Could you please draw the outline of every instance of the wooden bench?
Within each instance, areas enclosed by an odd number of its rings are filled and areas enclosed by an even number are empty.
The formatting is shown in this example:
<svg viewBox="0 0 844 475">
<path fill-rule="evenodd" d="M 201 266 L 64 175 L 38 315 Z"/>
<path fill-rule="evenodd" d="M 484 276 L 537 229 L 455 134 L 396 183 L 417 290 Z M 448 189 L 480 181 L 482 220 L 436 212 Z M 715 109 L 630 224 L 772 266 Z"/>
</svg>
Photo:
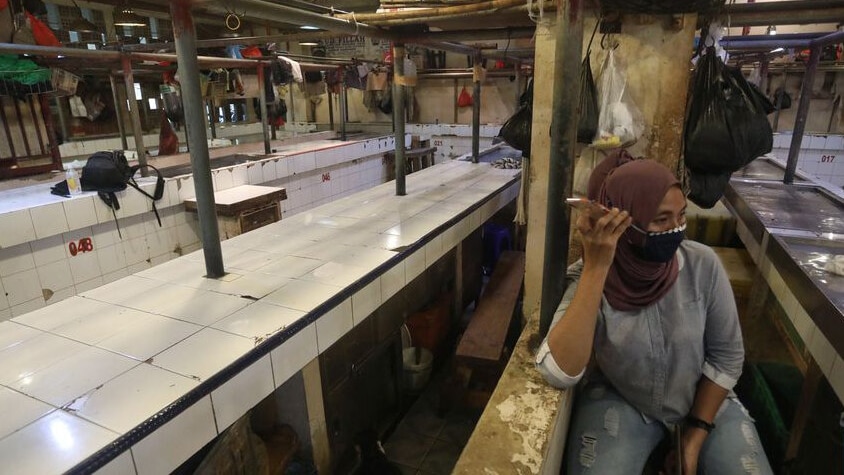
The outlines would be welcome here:
<svg viewBox="0 0 844 475">
<path fill-rule="evenodd" d="M 407 173 L 411 173 L 433 165 L 434 163 L 434 154 L 438 147 L 421 147 L 405 150 L 405 157 L 408 166 Z M 395 151 L 390 151 L 385 153 L 385 158 L 390 164 L 394 164 L 395 156 Z M 390 176 L 389 179 L 394 179 L 395 167 L 391 166 L 389 172 Z"/>
<path fill-rule="evenodd" d="M 510 352 L 506 345 L 516 307 L 521 290 L 525 269 L 525 256 L 523 252 L 505 251 L 501 255 L 490 279 L 467 326 L 458 343 L 453 364 L 452 384 L 445 384 L 441 400 L 445 405 L 460 404 L 481 408 L 485 406 L 507 362 Z"/>
</svg>

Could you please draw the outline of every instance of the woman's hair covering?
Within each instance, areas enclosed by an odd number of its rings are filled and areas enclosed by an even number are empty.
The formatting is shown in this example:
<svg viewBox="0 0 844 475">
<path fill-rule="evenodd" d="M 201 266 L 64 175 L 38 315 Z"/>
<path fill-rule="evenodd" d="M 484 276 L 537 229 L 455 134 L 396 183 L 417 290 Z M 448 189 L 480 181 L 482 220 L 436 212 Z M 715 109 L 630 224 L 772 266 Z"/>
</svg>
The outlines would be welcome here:
<svg viewBox="0 0 844 475">
<path fill-rule="evenodd" d="M 607 156 L 593 171 L 590 177 L 587 193 L 589 198 L 595 200 L 608 207 L 615 207 L 629 212 L 635 225 L 644 230 L 657 214 L 659 206 L 670 188 L 681 185 L 669 169 L 657 162 L 647 159 L 635 159 L 624 150 L 618 150 Z M 657 301 L 668 292 L 675 281 L 679 272 L 677 257 L 665 263 L 650 262 L 639 258 L 634 251 L 634 247 L 642 243 L 642 234 L 630 227 L 618 242 L 613 264 L 610 269 L 603 293 L 612 307 L 619 310 L 626 311 L 643 308 Z"/>
</svg>

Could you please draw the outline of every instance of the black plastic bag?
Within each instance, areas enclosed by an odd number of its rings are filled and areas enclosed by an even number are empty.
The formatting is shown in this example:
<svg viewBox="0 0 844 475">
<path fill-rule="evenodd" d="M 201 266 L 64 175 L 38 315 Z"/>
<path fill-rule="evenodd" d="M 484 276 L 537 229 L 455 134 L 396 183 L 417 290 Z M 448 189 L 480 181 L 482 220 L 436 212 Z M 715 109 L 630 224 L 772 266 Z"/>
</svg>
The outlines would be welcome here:
<svg viewBox="0 0 844 475">
<path fill-rule="evenodd" d="M 516 149 L 522 151 L 523 156 L 529 157 L 531 148 L 532 112 L 532 107 L 529 101 L 520 107 L 515 114 L 508 119 L 502 127 L 498 135 L 502 137 L 509 145 Z"/>
<path fill-rule="evenodd" d="M 732 174 L 731 172 L 726 172 L 718 174 L 712 174 L 690 170 L 690 190 L 688 198 L 702 208 L 707 209 L 712 208 L 721 198 Z"/>
<path fill-rule="evenodd" d="M 778 88 L 774 93 L 773 101 L 775 108 L 777 107 L 781 110 L 785 110 L 791 108 L 792 102 L 791 96 L 781 88 Z"/>
<path fill-rule="evenodd" d="M 390 90 L 387 90 L 383 95 L 381 99 L 377 105 L 378 109 L 383 113 L 388 115 L 392 114 L 393 110 L 392 98 L 392 94 Z"/>
<path fill-rule="evenodd" d="M 741 75 L 731 74 L 717 55 L 713 47 L 708 47 L 707 52 L 697 63 L 684 134 L 685 142 L 684 158 L 686 166 L 695 171 L 717 175 L 738 170 L 759 156 L 771 151 L 773 143 L 773 134 L 765 112 L 766 107 L 759 99 L 762 93 L 756 94 Z"/>
<path fill-rule="evenodd" d="M 599 117 L 597 90 L 593 74 L 591 69 L 590 58 L 591 51 L 587 51 L 586 56 L 583 61 L 581 70 L 580 87 L 579 115 L 577 133 L 577 142 L 587 144 L 591 143 L 597 132 L 598 126 L 598 115 Z"/>
</svg>

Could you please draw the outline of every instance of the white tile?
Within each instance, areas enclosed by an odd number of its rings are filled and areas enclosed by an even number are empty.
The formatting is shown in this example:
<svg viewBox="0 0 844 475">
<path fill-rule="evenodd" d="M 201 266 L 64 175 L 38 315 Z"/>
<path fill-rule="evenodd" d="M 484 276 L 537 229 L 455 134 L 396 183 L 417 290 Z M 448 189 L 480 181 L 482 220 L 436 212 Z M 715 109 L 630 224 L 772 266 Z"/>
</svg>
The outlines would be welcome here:
<svg viewBox="0 0 844 475">
<path fill-rule="evenodd" d="M 102 279 L 102 285 L 107 284 L 121 279 L 129 276 L 128 270 L 124 267 L 115 271 L 103 274 Z"/>
<path fill-rule="evenodd" d="M 126 255 L 125 255 L 122 244 L 117 244 L 95 249 L 102 274 L 108 274 L 127 267 Z"/>
<path fill-rule="evenodd" d="M 283 287 L 265 297 L 264 301 L 270 303 L 306 312 L 310 311 L 327 300 L 331 297 L 340 292 L 341 287 L 323 284 L 316 282 L 298 280 L 294 280 Z"/>
<path fill-rule="evenodd" d="M 282 159 L 275 160 L 276 174 L 277 179 L 288 177 L 290 175 L 289 166 L 289 160 L 286 158 L 280 158 Z"/>
<path fill-rule="evenodd" d="M 1 351 L 34 337 L 42 334 L 42 332 L 38 330 L 14 321 L 4 321 L 0 323 L 0 351 Z"/>
<path fill-rule="evenodd" d="M 380 276 L 352 295 L 352 311 L 355 325 L 359 324 L 380 306 L 382 302 L 381 295 L 381 287 Z"/>
<path fill-rule="evenodd" d="M 21 316 L 33 311 L 43 308 L 46 305 L 44 297 L 40 296 L 26 302 L 16 305 L 10 307 L 11 315 L 13 317 Z"/>
<path fill-rule="evenodd" d="M 122 241 L 117 231 L 117 227 L 114 221 L 109 221 L 91 227 L 92 241 L 95 250 L 101 249 L 110 246 L 114 245 Z"/>
<path fill-rule="evenodd" d="M 191 176 L 187 176 L 179 179 L 177 184 L 179 197 L 179 201 L 183 201 L 188 198 L 192 198 L 196 196 L 193 177 Z"/>
<path fill-rule="evenodd" d="M 227 333 L 211 328 L 205 328 L 154 357 L 153 365 L 202 381 L 213 375 L 226 366 L 253 348 L 255 343 L 251 339 Z"/>
<path fill-rule="evenodd" d="M 288 158 L 289 162 L 289 170 L 290 174 L 298 174 L 312 171 L 316 168 L 315 156 L 314 152 L 308 152 L 300 154 Z"/>
<path fill-rule="evenodd" d="M 43 292 L 43 297 L 45 305 L 51 305 L 69 298 L 76 295 L 76 291 L 74 285 L 66 288 L 49 291 L 45 289 Z"/>
<path fill-rule="evenodd" d="M 231 272 L 219 279 L 200 277 L 195 277 L 183 280 L 180 283 L 186 286 L 222 293 L 235 296 L 240 296 L 252 299 L 259 299 L 287 284 L 291 279 L 269 274 L 252 273 L 246 274 L 239 274 Z"/>
<path fill-rule="evenodd" d="M 231 173 L 229 169 L 220 169 L 212 171 L 212 177 L 215 191 L 222 191 L 233 187 L 233 181 Z"/>
<path fill-rule="evenodd" d="M 131 450 L 127 449 L 96 472 L 97 475 L 131 475 L 136 474 L 136 472 Z"/>
<path fill-rule="evenodd" d="M 406 268 L 406 278 L 407 282 L 410 282 L 425 271 L 426 267 L 426 251 L 424 247 L 414 252 L 404 260 Z"/>
<path fill-rule="evenodd" d="M 253 302 L 246 299 L 193 288 L 174 285 L 166 285 L 159 287 L 148 295 L 138 295 L 126 300 L 121 304 L 144 311 L 176 318 L 203 326 L 209 325 Z"/>
<path fill-rule="evenodd" d="M 807 138 L 809 143 L 809 148 L 821 150 L 825 150 L 826 148 L 827 137 L 824 135 L 810 135 L 804 138 L 804 142 Z"/>
<path fill-rule="evenodd" d="M 139 364 L 138 361 L 97 348 L 90 347 L 34 373 L 9 384 L 11 388 L 58 407 L 62 406 L 85 394 L 105 382 Z"/>
<path fill-rule="evenodd" d="M 56 473 L 62 473 L 70 469 L 93 453 L 105 446 L 117 438 L 118 434 L 83 420 L 60 410 L 56 410 L 0 441 L 0 460 L 14 460 L 14 463 L 4 464 L 4 473 L 10 475 L 22 475 Z"/>
<path fill-rule="evenodd" d="M 3 223 L 3 231 L 0 235 L 0 248 L 9 247 L 34 240 L 36 236 L 35 230 L 30 213 L 28 209 L 24 209 L 0 214 L 0 219 Z"/>
<path fill-rule="evenodd" d="M 252 185 L 259 185 L 264 183 L 261 163 L 252 162 L 252 163 L 247 164 L 247 169 L 248 183 Z"/>
<path fill-rule="evenodd" d="M 827 137 L 826 148 L 829 151 L 840 152 L 844 151 L 844 136 L 840 135 L 830 135 Z"/>
<path fill-rule="evenodd" d="M 405 274 L 405 262 L 401 261 L 392 268 L 385 272 L 381 277 L 382 301 L 386 301 L 400 290 L 406 285 Z"/>
<path fill-rule="evenodd" d="M 75 354 L 88 348 L 86 345 L 53 335 L 47 334 L 42 334 L 0 351 L 0 383 L 7 384 L 28 376 L 59 361 L 70 357 Z"/>
<path fill-rule="evenodd" d="M 96 277 L 89 280 L 76 284 L 75 288 L 78 294 L 81 294 L 85 292 L 99 287 L 103 285 L 104 281 L 102 277 Z"/>
<path fill-rule="evenodd" d="M 40 283 L 36 269 L 32 269 L 7 276 L 2 277 L 2 285 L 10 306 L 18 305 L 31 300 L 42 295 Z"/>
<path fill-rule="evenodd" d="M 96 343 L 98 347 L 122 354 L 140 361 L 147 361 L 154 356 L 200 330 L 201 326 L 168 317 L 153 315 L 148 315 L 142 319 L 138 319 L 124 326 L 121 331 Z"/>
<path fill-rule="evenodd" d="M 351 299 L 348 299 L 318 318 L 316 322 L 317 340 L 318 348 L 321 353 L 325 351 L 344 335 L 350 331 L 354 325 L 352 313 L 352 304 Z"/>
<path fill-rule="evenodd" d="M 309 325 L 298 332 L 286 341 L 280 346 L 271 351 L 272 362 L 276 387 L 280 387 L 292 376 L 300 370 L 317 356 L 317 346 L 316 327 L 315 323 Z"/>
<path fill-rule="evenodd" d="M 439 235 L 429 241 L 424 247 L 425 253 L 425 262 L 426 268 L 432 266 L 443 254 L 442 241 L 442 237 L 443 236 Z"/>
<path fill-rule="evenodd" d="M 42 238 L 59 234 L 69 231 L 68 225 L 64 210 L 62 203 L 54 203 L 52 204 L 39 206 L 29 209 L 35 231 L 36 237 Z"/>
<path fill-rule="evenodd" d="M 32 252 L 32 256 L 36 266 L 47 264 L 62 259 L 66 259 L 67 253 L 63 237 L 58 235 L 31 242 L 30 245 Z"/>
<path fill-rule="evenodd" d="M 29 246 L 25 244 L 21 244 L 7 248 L 0 248 L 0 277 L 4 277 L 13 274 L 32 269 L 36 266 Z"/>
<path fill-rule="evenodd" d="M 305 315 L 303 312 L 276 305 L 272 305 L 258 301 L 224 318 L 213 325 L 214 328 L 241 336 L 253 339 L 256 344 L 290 325 Z"/>
<path fill-rule="evenodd" d="M 334 286 L 342 287 L 346 287 L 366 275 L 369 269 L 352 265 L 330 261 L 301 277 L 301 280 L 311 281 Z"/>
<path fill-rule="evenodd" d="M 98 255 L 94 252 L 80 253 L 70 258 L 69 262 L 72 275 L 75 284 L 80 284 L 95 278 L 101 276 L 102 272 L 100 268 Z"/>
<path fill-rule="evenodd" d="M 811 332 L 811 335 L 807 344 L 813 357 L 824 374 L 828 377 L 831 373 L 833 364 L 837 353 L 828 340 L 823 334 L 820 328 L 814 327 Z"/>
<path fill-rule="evenodd" d="M 212 392 L 211 397 L 213 404 L 218 430 L 223 431 L 267 396 L 275 389 L 270 355 L 266 355 L 259 360 L 243 370 Z"/>
<path fill-rule="evenodd" d="M 136 300 L 140 297 L 153 295 L 156 288 L 166 285 L 160 281 L 132 275 L 118 281 L 105 285 L 94 290 L 85 292 L 82 296 L 88 298 L 110 303 L 119 304 L 132 300 Z"/>
<path fill-rule="evenodd" d="M 138 475 L 170 473 L 180 466 L 183 462 L 200 450 L 204 445 L 214 439 L 218 434 L 214 420 L 214 413 L 210 397 L 206 396 L 179 414 L 152 433 L 135 444 L 131 449 Z"/>
<path fill-rule="evenodd" d="M 131 239 L 124 239 L 122 247 L 125 255 L 127 267 L 137 264 L 150 259 L 150 255 L 145 236 Z"/>
<path fill-rule="evenodd" d="M 249 249 L 239 253 L 231 259 L 225 259 L 225 265 L 227 269 L 237 269 L 243 271 L 250 271 L 258 269 L 272 262 L 279 256 L 268 252 L 253 250 Z"/>
<path fill-rule="evenodd" d="M 141 364 L 105 383 L 96 391 L 76 400 L 70 407 L 81 417 L 120 433 L 127 432 L 158 412 L 196 386 L 198 381 L 146 364 Z"/>
<path fill-rule="evenodd" d="M 322 265 L 327 261 L 309 258 L 293 256 L 276 257 L 272 262 L 259 268 L 257 272 L 277 275 L 290 278 L 297 278 L 302 276 Z"/>
<path fill-rule="evenodd" d="M 272 161 L 266 161 L 261 163 L 263 179 L 263 184 L 277 179 L 276 164 Z"/>
<path fill-rule="evenodd" d="M 98 223 L 94 202 L 94 196 L 81 196 L 63 202 L 63 206 L 69 228 L 72 229 L 95 225 Z"/>
<path fill-rule="evenodd" d="M 0 420 L 0 439 L 38 419 L 55 408 L 33 398 L 7 388 L 0 386 L 0 407 L 6 408 L 4 411 L 4 415 Z"/>
<path fill-rule="evenodd" d="M 37 268 L 37 271 L 42 289 L 58 290 L 72 286 L 74 283 L 68 262 L 65 260 L 61 260 Z"/>
</svg>

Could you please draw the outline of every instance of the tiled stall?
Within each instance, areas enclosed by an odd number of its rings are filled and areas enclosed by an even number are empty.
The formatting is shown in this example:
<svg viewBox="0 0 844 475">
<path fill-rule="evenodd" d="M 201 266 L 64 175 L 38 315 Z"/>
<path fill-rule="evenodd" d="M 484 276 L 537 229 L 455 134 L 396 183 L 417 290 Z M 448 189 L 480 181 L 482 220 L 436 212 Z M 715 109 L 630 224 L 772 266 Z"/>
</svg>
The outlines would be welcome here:
<svg viewBox="0 0 844 475">
<path fill-rule="evenodd" d="M 829 183 L 840 187 L 844 186 L 844 136 L 832 134 L 826 135 L 808 134 L 803 137 L 801 144 L 801 151 L 798 158 L 798 168 L 809 174 Z M 774 135 L 774 143 L 772 154 L 783 161 L 787 159 L 792 137 L 791 133 L 780 133 Z"/>
<path fill-rule="evenodd" d="M 518 195 L 519 171 L 493 169 L 489 165 L 455 161 L 425 169 L 408 177 L 406 197 L 395 197 L 392 183 L 379 185 L 221 243 L 228 274 L 221 279 L 205 280 L 201 250 L 0 324 L 0 405 L 18 408 L 13 416 L 0 419 L 0 459 L 17 461 L 5 473 L 59 473 L 70 469 L 84 473 L 103 467 L 104 473 L 168 473 L 321 353 Z"/>
<path fill-rule="evenodd" d="M 0 321 L 37 309 L 188 253 L 200 247 L 197 217 L 185 212 L 181 201 L 194 195 L 193 177 L 186 175 L 166 180 L 165 195 L 157 204 L 161 218 L 160 228 L 151 209 L 150 200 L 131 188 L 117 194 L 122 207 L 117 213 L 119 232 L 111 211 L 94 193 L 85 193 L 68 199 L 49 194 L 50 183 L 0 192 L 0 305 Z M 295 145 L 278 156 L 211 171 L 216 192 L 244 184 L 279 186 L 287 188 L 288 200 L 282 202 L 283 219 L 311 208 L 377 185 L 387 180 L 382 161 L 383 152 L 394 149 L 393 137 L 380 137 L 339 145 L 331 141 L 317 150 L 307 143 Z M 138 179 L 142 187 L 152 189 L 155 179 Z"/>
<path fill-rule="evenodd" d="M 437 164 L 472 152 L 472 125 L 450 124 L 407 124 L 406 129 L 407 134 L 419 135 L 425 139 L 430 139 L 430 145 L 437 148 L 434 157 Z M 479 131 L 479 145 L 481 150 L 489 147 L 500 130 L 501 125 L 481 125 Z"/>
</svg>

